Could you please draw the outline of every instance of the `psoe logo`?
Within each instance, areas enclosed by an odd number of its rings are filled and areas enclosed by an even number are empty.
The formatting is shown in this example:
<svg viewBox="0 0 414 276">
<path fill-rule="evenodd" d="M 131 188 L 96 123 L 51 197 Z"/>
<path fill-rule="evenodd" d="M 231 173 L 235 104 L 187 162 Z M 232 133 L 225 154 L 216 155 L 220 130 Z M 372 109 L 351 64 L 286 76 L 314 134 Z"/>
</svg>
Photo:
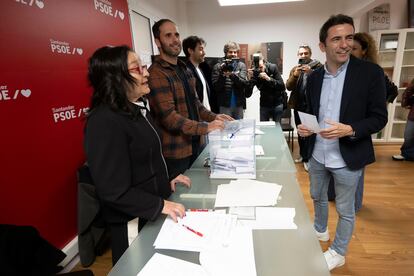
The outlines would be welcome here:
<svg viewBox="0 0 414 276">
<path fill-rule="evenodd" d="M 73 55 L 82 55 L 83 53 L 83 49 L 81 48 L 75 47 L 71 47 L 69 43 L 68 42 L 51 39 L 50 40 L 50 45 L 52 53 L 62 54 Z"/>
<path fill-rule="evenodd" d="M 38 8 L 43 9 L 45 5 L 43 0 L 15 0 L 15 1 L 24 5 L 33 6 L 34 3 Z"/>
<path fill-rule="evenodd" d="M 74 106 L 71 105 L 67 106 L 55 108 L 52 108 L 53 119 L 55 123 L 57 123 L 70 120 L 72 119 L 79 118 L 83 117 L 86 113 L 88 109 L 87 107 L 76 109 Z"/>
<path fill-rule="evenodd" d="M 25 89 L 17 89 L 13 91 L 10 90 L 7 86 L 8 85 L 0 85 L 0 102 L 2 102 L 12 100 L 16 100 L 25 98 L 29 98 L 31 96 L 32 92 L 31 90 L 27 88 Z"/>
<path fill-rule="evenodd" d="M 122 20 L 124 20 L 125 16 L 124 12 L 120 11 L 122 10 L 116 10 L 118 9 L 113 10 L 112 3 L 108 0 L 94 0 L 94 5 L 96 10 L 100 11 L 102 13 L 115 18 L 119 18 Z"/>
</svg>

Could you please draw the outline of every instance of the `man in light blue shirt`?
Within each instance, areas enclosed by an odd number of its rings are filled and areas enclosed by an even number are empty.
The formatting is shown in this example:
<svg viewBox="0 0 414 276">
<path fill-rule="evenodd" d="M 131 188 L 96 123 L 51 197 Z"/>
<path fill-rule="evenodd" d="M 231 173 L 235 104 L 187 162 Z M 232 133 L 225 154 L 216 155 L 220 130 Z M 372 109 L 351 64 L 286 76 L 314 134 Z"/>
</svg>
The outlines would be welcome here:
<svg viewBox="0 0 414 276">
<path fill-rule="evenodd" d="M 328 199 L 327 192 L 331 176 L 335 179 L 336 202 L 336 209 L 339 217 L 334 240 L 324 255 L 328 266 L 330 270 L 345 264 L 345 258 L 354 227 L 355 219 L 355 191 L 363 169 L 367 165 L 375 161 L 371 135 L 384 127 L 387 122 L 387 112 L 385 102 L 385 86 L 383 70 L 377 65 L 354 58 L 350 56 L 353 44 L 354 25 L 351 17 L 339 14 L 328 19 L 322 27 L 319 34 L 320 48 L 326 55 L 326 65 L 314 71 L 308 78 L 307 88 L 308 106 L 308 112 L 317 117 L 321 131 L 316 134 L 303 124 L 298 126 L 298 134 L 303 137 L 309 137 L 309 171 L 311 196 L 313 200 L 315 213 L 314 226 L 317 237 L 321 241 L 327 242 L 330 238 L 327 226 L 328 218 Z"/>
</svg>

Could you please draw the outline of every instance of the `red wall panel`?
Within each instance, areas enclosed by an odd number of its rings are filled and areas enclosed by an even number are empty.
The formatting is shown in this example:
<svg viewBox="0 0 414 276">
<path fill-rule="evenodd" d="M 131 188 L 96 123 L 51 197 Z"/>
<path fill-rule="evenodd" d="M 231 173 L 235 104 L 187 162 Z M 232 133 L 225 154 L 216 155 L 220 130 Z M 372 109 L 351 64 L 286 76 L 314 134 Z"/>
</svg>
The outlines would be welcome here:
<svg viewBox="0 0 414 276">
<path fill-rule="evenodd" d="M 85 161 L 82 144 L 84 122 L 83 111 L 88 105 L 91 92 L 87 82 L 87 60 L 96 49 L 105 45 L 132 45 L 127 0 L 63 0 L 55 1 L 23 0 L 0 1 L 2 16 L 0 27 L 0 129 L 0 224 L 34 225 L 43 236 L 60 249 L 77 235 L 77 196 L 76 169 Z"/>
</svg>

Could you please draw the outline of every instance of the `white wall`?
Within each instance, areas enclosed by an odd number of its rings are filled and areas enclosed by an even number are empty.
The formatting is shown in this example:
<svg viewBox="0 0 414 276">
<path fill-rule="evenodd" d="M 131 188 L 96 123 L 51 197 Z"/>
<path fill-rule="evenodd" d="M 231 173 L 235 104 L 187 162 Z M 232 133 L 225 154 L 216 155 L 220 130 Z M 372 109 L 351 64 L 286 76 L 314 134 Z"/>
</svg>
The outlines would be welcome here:
<svg viewBox="0 0 414 276">
<path fill-rule="evenodd" d="M 130 9 L 150 19 L 151 27 L 157 21 L 164 18 L 167 18 L 175 22 L 179 27 L 179 31 L 182 33 L 187 33 L 187 8 L 186 1 L 182 0 L 128 0 L 129 9 Z M 159 53 L 154 42 L 153 41 L 154 53 Z M 135 33 L 136 29 L 132 25 L 132 30 L 135 36 L 139 35 Z"/>
<path fill-rule="evenodd" d="M 364 0 L 365 1 L 357 0 L 349 0 L 347 1 L 343 1 L 343 8 L 342 12 L 354 17 L 355 21 L 355 25 L 356 31 L 364 32 L 368 32 L 368 11 L 378 6 L 386 3 L 390 3 L 390 14 L 391 20 L 390 25 L 390 29 L 394 29 L 407 28 L 408 18 L 407 10 L 408 8 L 407 0 Z"/>
<path fill-rule="evenodd" d="M 318 45 L 319 41 L 318 36 L 320 27 L 331 14 L 345 13 L 354 17 L 357 31 L 367 31 L 367 20 L 366 13 L 372 8 L 381 4 L 389 2 L 391 6 L 391 28 L 405 28 L 407 23 L 407 0 L 401 0 L 308 0 L 301 2 L 225 7 L 219 7 L 217 0 L 129 0 L 130 8 L 145 16 L 149 17 L 152 21 L 162 18 L 170 18 L 178 24 L 182 39 L 193 34 L 203 37 L 207 43 L 206 51 L 208 56 L 223 56 L 223 46 L 227 41 L 232 40 L 241 43 L 276 42 L 280 41 L 284 42 L 283 64 L 284 70 L 282 77 L 285 81 L 288 77 L 289 71 L 297 62 L 297 47 L 304 43 L 309 45 L 313 50 L 313 57 L 322 62 L 326 61 L 324 55 L 319 49 Z M 248 100 L 248 109 L 252 110 L 248 116 L 258 118 L 258 97 L 257 93 Z"/>
</svg>

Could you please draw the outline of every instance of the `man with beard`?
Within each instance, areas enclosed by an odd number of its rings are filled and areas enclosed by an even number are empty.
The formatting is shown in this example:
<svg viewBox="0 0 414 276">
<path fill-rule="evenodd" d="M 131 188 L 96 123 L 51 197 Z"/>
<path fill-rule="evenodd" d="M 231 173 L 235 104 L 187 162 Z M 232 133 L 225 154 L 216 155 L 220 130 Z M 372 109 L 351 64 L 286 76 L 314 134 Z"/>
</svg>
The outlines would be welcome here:
<svg viewBox="0 0 414 276">
<path fill-rule="evenodd" d="M 225 55 L 224 60 L 215 65 L 212 72 L 212 82 L 218 98 L 218 103 L 221 113 L 227 114 L 236 119 L 243 119 L 243 110 L 246 104 L 245 89 L 248 87 L 249 83 L 247 79 L 247 74 L 246 65 L 238 59 L 238 53 L 240 49 L 239 44 L 230 41 L 224 45 L 223 51 Z"/>
<path fill-rule="evenodd" d="M 162 19 L 155 23 L 152 29 L 155 41 L 161 55 L 156 56 L 152 65 L 149 69 L 150 76 L 148 78 L 151 91 L 149 97 L 151 112 L 155 119 L 158 126 L 161 130 L 162 134 L 162 146 L 170 177 L 175 177 L 189 168 L 198 155 L 200 150 L 200 146 L 204 144 L 204 135 L 214 130 L 224 128 L 224 121 L 231 120 L 231 117 L 221 114 L 217 115 L 211 112 L 204 107 L 196 95 L 195 82 L 195 78 L 191 72 L 182 61 L 178 60 L 178 56 L 181 51 L 181 45 L 180 36 L 176 24 L 172 21 L 168 19 Z"/>
<path fill-rule="evenodd" d="M 187 67 L 191 70 L 193 74 L 196 79 L 196 91 L 199 99 L 207 109 L 212 110 L 210 106 L 210 88 L 208 83 L 202 71 L 199 67 L 200 63 L 204 62 L 205 52 L 205 42 L 202 38 L 195 36 L 190 36 L 183 40 L 183 50 L 187 58 Z"/>
</svg>

